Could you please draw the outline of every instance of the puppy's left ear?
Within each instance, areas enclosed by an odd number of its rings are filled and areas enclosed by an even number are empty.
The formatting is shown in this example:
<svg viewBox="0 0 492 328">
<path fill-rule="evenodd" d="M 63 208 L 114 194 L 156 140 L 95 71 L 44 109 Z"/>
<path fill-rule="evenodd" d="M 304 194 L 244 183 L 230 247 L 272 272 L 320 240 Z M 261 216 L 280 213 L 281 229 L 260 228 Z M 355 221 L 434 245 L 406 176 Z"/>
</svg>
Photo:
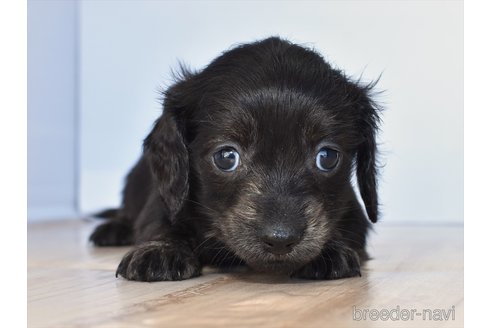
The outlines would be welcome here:
<svg viewBox="0 0 492 328">
<path fill-rule="evenodd" d="M 179 81 L 165 92 L 164 111 L 160 118 L 156 122 L 151 132 L 144 141 L 144 153 L 149 163 L 159 191 L 162 200 L 167 210 L 170 222 L 174 222 L 178 213 L 183 207 L 184 202 L 188 196 L 189 186 L 189 157 L 186 138 L 187 128 L 187 113 L 193 110 L 192 98 L 188 96 L 191 92 L 190 87 L 191 81 L 193 77 L 191 73 L 183 72 L 181 81 Z"/>
<path fill-rule="evenodd" d="M 156 180 L 160 195 L 168 212 L 169 218 L 172 223 L 180 210 L 188 194 L 188 176 L 189 172 L 188 152 L 181 133 L 178 129 L 172 113 L 166 111 L 155 123 L 153 130 L 145 140 L 144 145 L 145 155 L 150 163 L 151 169 Z"/>
<path fill-rule="evenodd" d="M 358 120 L 357 127 L 359 134 L 359 140 L 356 152 L 356 170 L 357 180 L 361 196 L 365 206 L 368 217 L 374 224 L 378 219 L 378 203 L 377 180 L 377 147 L 376 136 L 380 120 L 379 115 L 380 109 L 370 96 L 370 92 L 377 82 L 365 86 L 357 86 L 358 90 L 358 101 L 356 102 L 358 110 Z"/>
</svg>

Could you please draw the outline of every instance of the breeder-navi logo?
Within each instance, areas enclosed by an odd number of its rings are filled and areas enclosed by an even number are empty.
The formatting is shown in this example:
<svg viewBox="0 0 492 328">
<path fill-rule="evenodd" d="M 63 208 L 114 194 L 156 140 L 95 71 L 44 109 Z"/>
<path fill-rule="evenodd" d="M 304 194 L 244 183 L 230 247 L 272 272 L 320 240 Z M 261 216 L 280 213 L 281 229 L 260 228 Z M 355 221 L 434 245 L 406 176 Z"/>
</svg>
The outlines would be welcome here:
<svg viewBox="0 0 492 328">
<path fill-rule="evenodd" d="M 450 309 L 422 309 L 421 311 L 417 311 L 417 309 L 400 309 L 400 305 L 398 305 L 393 309 L 359 309 L 355 306 L 353 306 L 353 320 L 357 321 L 366 320 L 376 321 L 379 320 L 385 321 L 389 320 L 396 321 L 420 320 L 435 321 L 444 321 L 455 320 L 455 308 L 454 304 Z"/>
</svg>

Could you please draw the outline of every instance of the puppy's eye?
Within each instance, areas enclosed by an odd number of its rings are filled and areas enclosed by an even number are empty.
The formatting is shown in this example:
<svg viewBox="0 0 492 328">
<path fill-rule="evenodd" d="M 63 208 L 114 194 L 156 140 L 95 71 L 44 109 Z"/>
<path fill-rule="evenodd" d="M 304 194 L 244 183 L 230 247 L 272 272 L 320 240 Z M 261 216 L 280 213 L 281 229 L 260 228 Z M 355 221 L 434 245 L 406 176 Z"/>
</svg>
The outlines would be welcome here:
<svg viewBox="0 0 492 328">
<path fill-rule="evenodd" d="M 319 169 L 323 171 L 330 171 L 334 169 L 335 168 L 339 161 L 339 155 L 338 151 L 325 147 L 323 147 L 318 153 L 316 157 L 316 164 L 318 168 Z"/>
<path fill-rule="evenodd" d="M 228 172 L 233 171 L 238 167 L 239 163 L 239 154 L 234 148 L 230 147 L 225 147 L 218 151 L 213 155 L 213 159 L 215 164 L 220 170 Z"/>
</svg>

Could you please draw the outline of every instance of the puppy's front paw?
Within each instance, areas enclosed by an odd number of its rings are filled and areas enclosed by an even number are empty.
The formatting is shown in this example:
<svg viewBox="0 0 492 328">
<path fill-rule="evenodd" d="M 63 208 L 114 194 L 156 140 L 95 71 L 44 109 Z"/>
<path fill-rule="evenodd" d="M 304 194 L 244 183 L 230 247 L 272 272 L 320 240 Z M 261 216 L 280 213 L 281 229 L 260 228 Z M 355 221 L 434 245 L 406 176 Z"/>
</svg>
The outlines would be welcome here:
<svg viewBox="0 0 492 328">
<path fill-rule="evenodd" d="M 166 242 L 149 242 L 139 246 L 125 255 L 118 267 L 116 272 L 116 276 L 120 275 L 129 280 L 144 281 L 150 282 L 153 281 L 168 281 L 181 280 L 191 278 L 200 275 L 201 271 L 201 267 L 199 261 L 190 248 L 186 245 L 176 245 Z"/>
<path fill-rule="evenodd" d="M 339 246 L 330 246 L 324 250 L 321 255 L 314 260 L 292 274 L 292 277 L 306 279 L 324 279 L 328 280 L 345 278 L 357 276 L 361 276 L 360 269 L 360 260 L 358 254 L 353 250 L 351 248 Z"/>
</svg>

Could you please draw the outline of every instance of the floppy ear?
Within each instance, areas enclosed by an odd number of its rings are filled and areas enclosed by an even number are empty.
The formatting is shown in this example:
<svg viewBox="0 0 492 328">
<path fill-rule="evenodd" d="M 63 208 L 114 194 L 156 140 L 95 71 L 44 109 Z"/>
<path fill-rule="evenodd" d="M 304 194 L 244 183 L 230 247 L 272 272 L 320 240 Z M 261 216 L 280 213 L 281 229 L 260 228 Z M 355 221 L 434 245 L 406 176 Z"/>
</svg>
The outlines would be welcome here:
<svg viewBox="0 0 492 328">
<path fill-rule="evenodd" d="M 170 221 L 174 222 L 177 214 L 182 208 L 184 202 L 188 196 L 189 186 L 188 175 L 189 177 L 189 160 L 188 151 L 185 138 L 186 120 L 185 116 L 187 99 L 186 100 L 187 80 L 183 80 L 173 86 L 165 92 L 164 112 L 158 120 L 156 121 L 152 130 L 144 142 L 144 153 L 148 160 L 159 190 L 162 199 L 165 206 L 168 211 Z M 187 75 L 183 72 L 183 77 L 189 77 L 192 75 Z"/>
<path fill-rule="evenodd" d="M 360 134 L 360 141 L 356 150 L 356 170 L 357 180 L 361 196 L 365 206 L 368 217 L 373 223 L 377 222 L 378 216 L 377 170 L 377 151 L 376 134 L 378 129 L 379 119 L 379 107 L 369 98 L 368 92 L 374 87 L 374 83 L 362 88 L 362 94 L 359 99 L 358 105 L 359 111 L 358 129 Z"/>
</svg>

